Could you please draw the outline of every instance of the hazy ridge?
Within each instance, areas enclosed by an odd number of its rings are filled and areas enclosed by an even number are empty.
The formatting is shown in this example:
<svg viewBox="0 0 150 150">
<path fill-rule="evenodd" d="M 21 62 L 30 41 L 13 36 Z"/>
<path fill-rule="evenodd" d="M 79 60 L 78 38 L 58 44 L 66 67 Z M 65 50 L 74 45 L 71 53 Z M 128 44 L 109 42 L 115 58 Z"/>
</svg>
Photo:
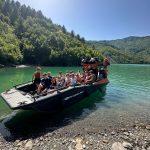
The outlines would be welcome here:
<svg viewBox="0 0 150 150">
<path fill-rule="evenodd" d="M 126 38 L 121 39 L 106 41 L 107 40 L 101 41 L 87 41 L 87 44 L 95 49 L 100 51 L 103 55 L 109 56 L 112 60 L 113 61 L 117 63 L 150 63 L 150 36 L 140 37 L 131 36 Z"/>
</svg>

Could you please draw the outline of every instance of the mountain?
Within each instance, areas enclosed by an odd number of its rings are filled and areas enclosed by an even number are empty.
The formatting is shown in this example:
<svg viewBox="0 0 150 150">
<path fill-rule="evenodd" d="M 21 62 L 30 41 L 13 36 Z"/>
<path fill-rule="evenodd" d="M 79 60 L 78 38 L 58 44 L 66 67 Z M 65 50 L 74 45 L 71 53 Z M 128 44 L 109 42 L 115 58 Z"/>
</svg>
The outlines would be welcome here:
<svg viewBox="0 0 150 150">
<path fill-rule="evenodd" d="M 96 50 L 100 51 L 103 55 L 108 56 L 115 62 L 118 63 L 150 63 L 150 36 L 141 37 L 137 37 L 132 36 L 125 38 L 121 39 L 106 41 L 87 41 L 87 43 L 90 47 L 94 47 Z"/>
<path fill-rule="evenodd" d="M 114 46 L 120 49 L 124 50 L 128 50 L 133 52 L 137 52 L 135 53 L 150 49 L 150 36 L 141 37 L 137 37 L 131 36 L 123 39 L 121 39 L 108 41 L 109 44 Z"/>
<path fill-rule="evenodd" d="M 63 66 L 80 65 L 81 58 L 88 57 L 98 56 L 98 57 L 102 58 L 101 52 L 91 49 L 93 48 L 88 47 L 86 43 L 85 44 L 85 39 L 78 34 L 75 34 L 74 31 L 68 32 L 64 25 L 63 26 L 59 25 L 53 23 L 51 19 L 46 18 L 41 11 L 36 11 L 28 6 L 22 5 L 18 2 L 11 0 L 0 0 L 0 64 L 4 65 L 15 64 L 22 64 L 20 63 L 29 64 L 37 64 L 44 65 L 59 66 Z"/>
<path fill-rule="evenodd" d="M 108 56 L 111 60 L 112 63 L 150 63 L 150 37 L 130 37 L 122 39 L 107 41 L 84 41 L 86 40 L 77 33 L 76 35 L 74 31 L 68 32 L 64 25 L 54 24 L 51 19 L 47 18 L 43 15 L 41 11 L 36 11 L 28 6 L 22 5 L 18 2 L 11 0 L 0 0 L 0 66 L 14 64 L 35 64 L 55 66 L 75 66 L 80 65 L 81 58 L 97 56 L 102 59 L 104 56 Z"/>
</svg>

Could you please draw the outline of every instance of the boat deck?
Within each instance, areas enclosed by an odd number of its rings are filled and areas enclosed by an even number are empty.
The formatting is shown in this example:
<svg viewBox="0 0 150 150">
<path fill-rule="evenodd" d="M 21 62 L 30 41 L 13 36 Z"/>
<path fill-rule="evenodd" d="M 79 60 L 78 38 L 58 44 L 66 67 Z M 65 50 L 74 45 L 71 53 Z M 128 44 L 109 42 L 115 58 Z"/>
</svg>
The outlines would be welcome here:
<svg viewBox="0 0 150 150">
<path fill-rule="evenodd" d="M 13 108 L 17 107 L 24 104 L 29 104 L 33 102 L 32 97 L 29 95 L 28 94 L 24 95 L 22 94 L 17 90 L 13 88 L 13 89 L 10 90 L 1 94 L 3 98 L 7 100 L 6 102 Z"/>
</svg>

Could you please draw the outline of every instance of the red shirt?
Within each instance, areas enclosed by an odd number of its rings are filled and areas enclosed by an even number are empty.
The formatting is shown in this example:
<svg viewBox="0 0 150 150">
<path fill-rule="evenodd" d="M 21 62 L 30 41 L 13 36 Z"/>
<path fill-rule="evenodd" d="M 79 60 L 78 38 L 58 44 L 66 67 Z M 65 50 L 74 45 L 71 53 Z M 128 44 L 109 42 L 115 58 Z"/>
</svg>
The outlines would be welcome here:
<svg viewBox="0 0 150 150">
<path fill-rule="evenodd" d="M 35 72 L 35 78 L 38 79 L 41 77 L 41 73 L 39 72 Z"/>
</svg>

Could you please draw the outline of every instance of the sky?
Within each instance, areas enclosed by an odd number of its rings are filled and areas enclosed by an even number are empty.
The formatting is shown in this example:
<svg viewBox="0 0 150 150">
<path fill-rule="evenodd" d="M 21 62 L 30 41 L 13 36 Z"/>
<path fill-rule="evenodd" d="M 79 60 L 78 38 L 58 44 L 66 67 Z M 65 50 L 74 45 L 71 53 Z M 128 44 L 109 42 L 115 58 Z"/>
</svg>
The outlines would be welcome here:
<svg viewBox="0 0 150 150">
<path fill-rule="evenodd" d="M 74 32 L 87 40 L 108 40 L 119 39 L 124 38 L 130 36 L 146 36 L 150 35 L 150 0 L 18 0 L 21 4 L 25 4 L 37 10 L 41 10 L 44 16 L 52 19 L 53 23 L 64 25 L 68 31 L 74 30 Z"/>
</svg>

